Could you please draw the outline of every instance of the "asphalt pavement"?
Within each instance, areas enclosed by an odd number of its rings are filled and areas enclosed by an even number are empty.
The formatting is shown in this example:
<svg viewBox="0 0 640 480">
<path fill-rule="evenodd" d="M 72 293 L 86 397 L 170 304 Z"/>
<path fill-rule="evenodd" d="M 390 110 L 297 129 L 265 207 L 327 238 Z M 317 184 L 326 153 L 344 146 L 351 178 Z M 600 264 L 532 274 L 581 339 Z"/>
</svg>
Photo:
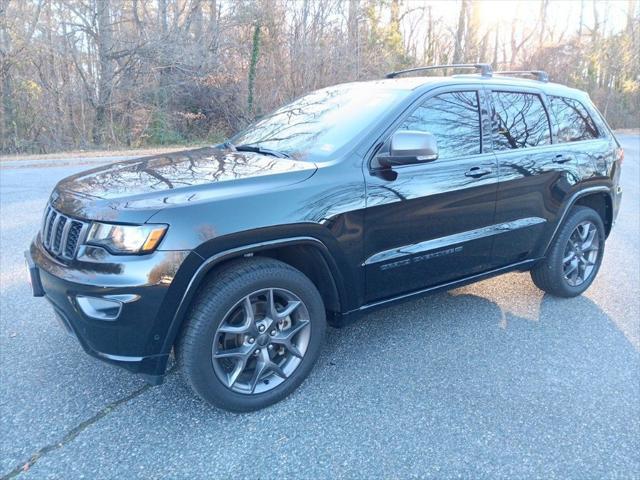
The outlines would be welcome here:
<svg viewBox="0 0 640 480">
<path fill-rule="evenodd" d="M 536 289 L 527 273 L 514 273 L 382 310 L 345 329 L 330 329 L 321 359 L 307 381 L 288 399 L 260 412 L 234 415 L 211 407 L 194 397 L 175 369 L 160 387 L 149 387 L 139 378 L 88 357 L 58 325 L 46 300 L 30 297 L 22 254 L 37 231 L 51 187 L 62 177 L 110 159 L 83 159 L 80 165 L 71 161 L 2 162 L 0 171 L 0 478 L 318 478 L 640 478 L 640 136 L 620 135 L 626 151 L 622 181 L 624 196 L 619 219 L 606 245 L 605 260 L 596 282 L 583 296 L 568 300 L 555 299 Z"/>
</svg>

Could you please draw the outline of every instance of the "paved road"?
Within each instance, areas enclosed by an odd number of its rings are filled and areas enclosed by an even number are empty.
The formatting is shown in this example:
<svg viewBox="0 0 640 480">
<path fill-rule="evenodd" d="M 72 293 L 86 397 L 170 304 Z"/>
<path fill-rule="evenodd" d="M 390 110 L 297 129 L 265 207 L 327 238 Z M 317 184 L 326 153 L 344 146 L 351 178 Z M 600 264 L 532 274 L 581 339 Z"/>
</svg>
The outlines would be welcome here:
<svg viewBox="0 0 640 480">
<path fill-rule="evenodd" d="M 623 181 L 625 196 L 618 223 L 608 243 L 603 268 L 593 287 L 582 297 L 564 301 L 545 296 L 533 286 L 527 274 L 512 274 L 380 311 L 347 328 L 329 332 L 324 352 L 314 373 L 294 395 L 277 405 L 253 414 L 234 415 L 209 407 L 192 395 L 177 372 L 171 374 L 164 386 L 149 388 L 140 379 L 87 357 L 73 339 L 61 332 L 46 301 L 29 297 L 21 254 L 36 231 L 47 196 L 56 180 L 78 170 L 69 166 L 2 168 L 1 173 L 1 206 L 0 475 L 39 478 L 271 478 L 422 477 L 445 478 L 640 478 L 640 171 L 640 137 L 622 136 L 626 152 Z M 30 462 L 26 474 L 13 469 Z"/>
</svg>

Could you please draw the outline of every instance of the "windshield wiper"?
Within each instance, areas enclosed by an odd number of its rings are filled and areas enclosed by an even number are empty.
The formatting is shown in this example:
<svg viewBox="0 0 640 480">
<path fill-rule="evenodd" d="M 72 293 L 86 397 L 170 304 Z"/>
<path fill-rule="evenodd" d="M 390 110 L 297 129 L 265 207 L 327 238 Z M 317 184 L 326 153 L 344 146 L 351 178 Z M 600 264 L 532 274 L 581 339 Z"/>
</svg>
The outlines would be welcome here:
<svg viewBox="0 0 640 480">
<path fill-rule="evenodd" d="M 290 158 L 290 156 L 286 153 L 279 151 L 266 148 L 248 144 L 234 145 L 230 142 L 223 142 L 222 146 L 233 151 L 243 151 L 259 153 L 264 155 L 268 155 L 273 156 L 280 158 Z"/>
</svg>

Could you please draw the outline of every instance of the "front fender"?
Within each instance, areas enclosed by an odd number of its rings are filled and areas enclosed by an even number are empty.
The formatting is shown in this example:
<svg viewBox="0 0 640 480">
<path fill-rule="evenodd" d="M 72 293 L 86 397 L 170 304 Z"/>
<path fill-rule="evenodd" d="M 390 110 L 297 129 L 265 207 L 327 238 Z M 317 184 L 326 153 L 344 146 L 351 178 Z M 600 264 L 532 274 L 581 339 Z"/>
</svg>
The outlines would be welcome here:
<svg viewBox="0 0 640 480">
<path fill-rule="evenodd" d="M 335 284 L 343 311 L 354 309 L 357 301 L 354 295 L 347 296 L 345 285 L 356 285 L 357 281 L 346 265 L 346 260 L 336 245 L 332 245 L 331 239 L 323 237 L 317 229 L 322 229 L 317 225 L 307 225 L 304 230 L 307 234 L 311 229 L 315 234 L 308 235 L 283 236 L 281 229 L 277 235 L 277 229 L 271 228 L 258 232 L 246 232 L 219 238 L 205 242 L 192 253 L 202 259 L 197 268 L 188 267 L 192 272 L 183 274 L 182 278 L 190 277 L 188 284 L 184 287 L 172 320 L 168 327 L 163 345 L 162 352 L 169 353 L 179 333 L 190 305 L 204 279 L 210 271 L 223 262 L 230 259 L 240 257 L 244 255 L 281 247 L 307 245 L 316 249 L 321 253 Z M 247 242 L 248 238 L 259 239 L 261 241 Z"/>
</svg>

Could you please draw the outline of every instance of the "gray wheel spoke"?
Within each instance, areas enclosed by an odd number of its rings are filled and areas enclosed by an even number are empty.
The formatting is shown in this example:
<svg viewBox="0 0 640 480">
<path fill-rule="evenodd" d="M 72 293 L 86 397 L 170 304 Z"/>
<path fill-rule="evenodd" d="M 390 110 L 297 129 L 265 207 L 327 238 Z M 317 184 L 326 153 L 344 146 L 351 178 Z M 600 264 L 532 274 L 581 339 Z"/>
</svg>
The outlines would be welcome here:
<svg viewBox="0 0 640 480">
<path fill-rule="evenodd" d="M 293 355 L 298 358 L 302 358 L 303 357 L 301 353 L 298 349 L 293 343 L 289 342 L 284 347 Z"/>
<path fill-rule="evenodd" d="M 574 260 L 564 272 L 567 277 L 575 271 L 578 267 L 579 262 Z"/>
<path fill-rule="evenodd" d="M 309 321 L 307 320 L 300 320 L 296 325 L 289 329 L 282 332 L 280 332 L 284 334 L 284 338 L 290 341 L 301 331 L 309 325 Z"/>
<path fill-rule="evenodd" d="M 250 329 L 250 325 L 242 325 L 238 326 L 228 325 L 221 325 L 218 330 L 218 332 L 222 333 L 233 334 L 239 334 L 248 333 Z"/>
<path fill-rule="evenodd" d="M 214 358 L 219 359 L 229 358 L 234 359 L 238 358 L 245 359 L 249 357 L 253 351 L 254 347 L 241 346 L 241 347 L 219 351 L 214 354 Z"/>
<path fill-rule="evenodd" d="M 286 349 L 293 355 L 299 358 L 302 358 L 302 354 L 293 342 L 294 337 L 309 325 L 309 321 L 305 320 L 300 322 L 290 329 L 281 332 L 272 339 L 273 343 L 282 345 Z"/>
<path fill-rule="evenodd" d="M 571 251 L 568 255 L 563 258 L 563 264 L 565 264 L 574 259 L 575 255 L 575 252 Z"/>
<path fill-rule="evenodd" d="M 298 358 L 302 358 L 302 354 L 296 346 L 296 345 L 292 343 L 290 339 L 280 338 L 276 337 L 272 339 L 272 343 L 276 344 L 281 345 L 293 355 Z"/>
<path fill-rule="evenodd" d="M 582 242 L 586 241 L 589 233 L 590 228 L 589 224 L 585 224 L 587 225 L 582 225 L 578 226 L 578 234 Z"/>
<path fill-rule="evenodd" d="M 250 296 L 246 296 L 243 301 L 243 309 L 245 313 L 247 322 L 247 324 L 251 324 L 254 320 L 254 315 L 253 306 L 251 303 Z"/>
<path fill-rule="evenodd" d="M 281 319 L 283 319 L 289 316 L 301 305 L 301 301 L 289 301 L 282 311 L 276 313 L 276 318 Z"/>
<path fill-rule="evenodd" d="M 289 378 L 288 377 L 278 364 L 272 361 L 268 366 L 269 370 L 271 371 L 283 379 Z"/>
<path fill-rule="evenodd" d="M 242 373 L 245 370 L 248 359 L 248 355 L 247 357 L 243 357 L 239 358 L 234 369 L 228 376 L 228 386 L 232 388 L 238 378 Z"/>
<path fill-rule="evenodd" d="M 277 318 L 277 310 L 275 302 L 274 292 L 273 288 L 268 290 L 267 299 L 267 309 L 270 317 L 273 319 Z"/>
<path fill-rule="evenodd" d="M 254 393 L 256 387 L 258 383 L 262 378 L 267 371 L 267 364 L 261 360 L 258 361 L 253 375 L 250 383 L 251 393 Z"/>
<path fill-rule="evenodd" d="M 589 248 L 593 245 L 593 242 L 597 232 L 594 227 L 594 229 L 589 230 L 587 237 L 582 244 L 582 247 L 583 251 Z"/>
<path fill-rule="evenodd" d="M 291 315 L 301 304 L 301 302 L 297 300 L 292 300 L 288 301 L 287 305 L 279 312 L 275 300 L 274 293 L 273 289 L 269 289 L 267 297 L 268 299 L 268 308 L 269 316 L 273 319 L 282 319 L 287 317 Z"/>
<path fill-rule="evenodd" d="M 245 318 L 245 319 L 242 325 L 231 325 L 224 323 L 218 328 L 218 332 L 222 333 L 235 334 L 240 334 L 249 333 L 253 324 L 254 320 L 254 314 L 252 305 L 249 296 L 248 296 L 243 299 L 242 306 Z"/>
</svg>

